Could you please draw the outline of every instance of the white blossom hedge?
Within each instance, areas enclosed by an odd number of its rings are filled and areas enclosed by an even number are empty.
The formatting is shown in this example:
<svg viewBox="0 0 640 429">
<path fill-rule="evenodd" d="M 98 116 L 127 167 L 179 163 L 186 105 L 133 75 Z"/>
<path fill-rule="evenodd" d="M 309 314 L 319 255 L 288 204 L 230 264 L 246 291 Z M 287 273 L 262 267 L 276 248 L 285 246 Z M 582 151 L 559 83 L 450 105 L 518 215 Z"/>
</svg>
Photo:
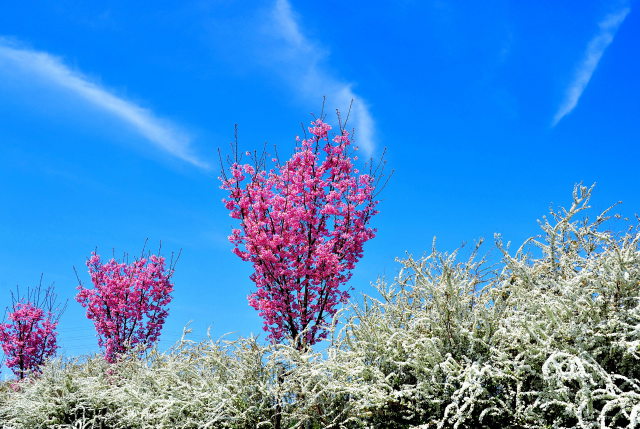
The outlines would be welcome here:
<svg viewBox="0 0 640 429">
<path fill-rule="evenodd" d="M 401 270 L 392 285 L 381 279 L 376 285 L 379 297 L 365 297 L 362 305 L 353 304 L 338 314 L 324 352 L 300 351 L 288 345 L 263 346 L 253 339 L 196 343 L 184 339 L 167 353 L 151 352 L 146 359 L 133 358 L 108 365 L 100 355 L 76 361 L 49 361 L 40 376 L 16 385 L 7 382 L 0 389 L 0 420 L 5 428 L 505 428 L 640 428 L 640 233 L 637 222 L 621 233 L 611 232 L 608 211 L 589 221 L 586 215 L 591 189 L 579 186 L 574 190 L 572 207 L 555 212 L 540 222 L 543 233 L 513 252 L 496 238 L 503 262 L 491 266 L 475 252 L 462 262 L 458 255 L 432 251 L 427 257 L 400 259 Z"/>
</svg>

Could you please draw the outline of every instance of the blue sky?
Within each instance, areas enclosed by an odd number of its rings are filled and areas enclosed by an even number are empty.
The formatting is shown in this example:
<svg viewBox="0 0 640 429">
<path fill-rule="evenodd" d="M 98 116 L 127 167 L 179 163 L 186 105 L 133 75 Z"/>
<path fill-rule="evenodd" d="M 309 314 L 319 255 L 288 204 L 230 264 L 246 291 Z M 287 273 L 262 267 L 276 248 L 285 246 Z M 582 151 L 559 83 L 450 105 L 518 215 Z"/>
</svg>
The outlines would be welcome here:
<svg viewBox="0 0 640 429">
<path fill-rule="evenodd" d="M 231 142 L 237 122 L 242 150 L 260 149 L 264 143 L 277 144 L 281 155 L 291 152 L 302 122 L 307 122 L 326 96 L 328 110 L 345 109 L 354 98 L 353 124 L 362 153 L 377 156 L 386 146 L 388 164 L 396 173 L 384 191 L 375 222 L 379 235 L 368 243 L 350 284 L 357 294 L 373 292 L 369 282 L 397 272 L 395 257 L 429 251 L 434 235 L 443 251 L 483 237 L 490 241 L 496 231 L 515 244 L 538 232 L 536 222 L 550 206 L 568 203 L 574 182 L 597 183 L 593 204 L 597 210 L 621 199 L 621 213 L 630 216 L 640 211 L 640 177 L 636 166 L 640 148 L 640 16 L 635 2 L 601 1 L 508 2 L 490 1 L 472 4 L 449 1 L 346 2 L 243 1 L 155 1 L 153 9 L 128 2 L 85 2 L 62 0 L 55 2 L 22 1 L 3 4 L 0 19 L 0 306 L 8 304 L 10 288 L 35 284 L 42 274 L 70 304 L 60 323 L 60 350 L 69 356 L 97 351 L 92 326 L 73 297 L 76 284 L 73 265 L 88 282 L 83 263 L 94 247 L 104 255 L 139 252 L 147 237 L 152 248 L 162 240 L 164 252 L 183 250 L 176 274 L 174 297 L 162 344 L 174 342 L 189 319 L 197 339 L 211 326 L 214 338 L 231 331 L 241 335 L 261 332 L 261 321 L 245 299 L 253 289 L 249 266 L 233 255 L 226 238 L 234 224 L 221 203 L 216 150 Z"/>
</svg>

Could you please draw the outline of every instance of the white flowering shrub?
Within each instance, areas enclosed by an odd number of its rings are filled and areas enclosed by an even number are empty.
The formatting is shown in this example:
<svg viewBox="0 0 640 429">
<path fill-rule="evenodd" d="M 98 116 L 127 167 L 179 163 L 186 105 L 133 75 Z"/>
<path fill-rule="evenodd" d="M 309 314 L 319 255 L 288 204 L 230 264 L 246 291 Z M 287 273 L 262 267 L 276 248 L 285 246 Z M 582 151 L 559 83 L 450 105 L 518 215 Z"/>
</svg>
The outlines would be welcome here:
<svg viewBox="0 0 640 429">
<path fill-rule="evenodd" d="M 350 413 L 354 426 L 383 427 L 509 427 L 520 428 L 561 427 L 640 427 L 640 252 L 637 226 L 620 235 L 602 229 L 608 218 L 606 211 L 591 222 L 582 212 L 587 209 L 591 190 L 580 186 L 575 189 L 571 208 L 552 213 L 541 222 L 542 237 L 528 240 L 512 257 L 497 237 L 498 248 L 504 253 L 502 267 L 491 267 L 474 252 L 466 262 L 457 262 L 457 255 L 434 252 L 418 261 L 411 257 L 401 260 L 402 268 L 393 285 L 377 282 L 381 299 L 367 298 L 363 307 L 356 307 L 324 364 L 335 380 L 321 390 L 348 393 Z"/>
<path fill-rule="evenodd" d="M 497 239 L 503 262 L 491 266 L 480 255 L 479 247 L 461 262 L 459 252 L 448 254 L 433 250 L 427 257 L 400 259 L 401 270 L 393 282 L 377 281 L 377 297 L 367 297 L 338 314 L 324 352 L 300 351 L 289 345 L 262 346 L 253 339 L 196 343 L 184 339 L 166 353 L 151 352 L 146 359 L 130 359 L 109 365 L 100 356 L 76 362 L 49 361 L 40 376 L 15 386 L 8 382 L 0 388 L 0 422 L 7 428 L 461 428 L 640 428 L 640 234 L 637 223 L 620 234 L 607 230 L 608 211 L 591 220 L 586 215 L 591 189 L 577 186 L 570 208 L 554 211 L 540 222 L 543 235 L 529 240 L 513 253 Z"/>
<path fill-rule="evenodd" d="M 0 421 L 6 422 L 4 427 L 29 428 L 180 428 L 223 427 L 256 428 L 273 415 L 278 400 L 273 396 L 279 390 L 271 385 L 276 379 L 274 371 L 278 370 L 276 360 L 264 358 L 267 348 L 258 345 L 254 339 L 242 339 L 234 342 L 214 341 L 194 343 L 183 338 L 174 349 L 162 354 L 153 349 L 145 359 L 131 358 L 109 364 L 99 355 L 82 362 L 69 362 L 53 361 L 46 366 L 38 379 L 13 388 L 6 386 L 0 409 Z"/>
</svg>

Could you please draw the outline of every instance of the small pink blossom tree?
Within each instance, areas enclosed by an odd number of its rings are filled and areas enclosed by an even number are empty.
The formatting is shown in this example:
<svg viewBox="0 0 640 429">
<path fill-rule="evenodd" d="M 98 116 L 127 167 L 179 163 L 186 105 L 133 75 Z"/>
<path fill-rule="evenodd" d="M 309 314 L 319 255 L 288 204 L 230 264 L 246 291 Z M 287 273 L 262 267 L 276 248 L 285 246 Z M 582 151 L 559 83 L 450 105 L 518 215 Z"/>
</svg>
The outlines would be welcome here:
<svg viewBox="0 0 640 429">
<path fill-rule="evenodd" d="M 86 262 L 94 288 L 89 290 L 80 282 L 76 299 L 87 311 L 87 317 L 92 320 L 97 332 L 99 346 L 104 350 L 105 359 L 109 362 L 115 362 L 119 356 L 131 352 L 134 348 L 141 352 L 150 347 L 158 340 L 163 325 L 168 313 L 167 307 L 171 300 L 173 285 L 170 279 L 175 271 L 173 261 L 166 270 L 164 257 L 153 255 L 137 259 L 130 264 L 112 259 L 103 264 L 99 256 L 94 251 Z"/>
<path fill-rule="evenodd" d="M 311 137 L 303 140 L 297 138 L 298 144 L 292 157 L 283 164 L 273 157 L 275 168 L 267 172 L 264 168 L 264 155 L 259 158 L 253 154 L 254 165 L 240 164 L 236 142 L 234 160 L 229 160 L 230 175 L 223 168 L 221 188 L 229 192 L 229 198 L 223 201 L 232 218 L 240 220 L 240 229 L 233 229 L 229 239 L 234 246 L 233 252 L 243 260 L 253 263 L 254 272 L 250 278 L 257 284 L 257 290 L 249 296 L 249 304 L 258 311 L 272 340 L 280 341 L 287 337 L 294 339 L 296 346 L 301 349 L 314 344 L 327 335 L 326 328 L 338 305 L 349 297 L 348 292 L 340 289 L 349 279 L 357 261 L 362 257 L 364 243 L 375 236 L 375 230 L 367 225 L 377 212 L 374 191 L 378 182 L 375 177 L 377 170 L 361 175 L 352 162 L 358 158 L 349 156 L 351 145 L 349 134 L 340 123 L 339 134 L 330 139 L 328 134 L 332 127 L 320 119 L 313 121 L 309 130 Z"/>
<path fill-rule="evenodd" d="M 8 308 L 7 321 L 0 324 L 0 344 L 5 355 L 7 367 L 11 369 L 18 379 L 23 379 L 30 374 L 38 373 L 43 363 L 49 358 L 53 356 L 58 348 L 56 328 L 60 317 L 64 310 L 64 306 L 56 304 L 56 296 L 52 286 L 45 289 L 43 296 L 41 283 L 36 288 L 27 290 L 27 296 L 21 296 L 19 288 L 15 296 L 12 292 L 12 306 Z"/>
</svg>

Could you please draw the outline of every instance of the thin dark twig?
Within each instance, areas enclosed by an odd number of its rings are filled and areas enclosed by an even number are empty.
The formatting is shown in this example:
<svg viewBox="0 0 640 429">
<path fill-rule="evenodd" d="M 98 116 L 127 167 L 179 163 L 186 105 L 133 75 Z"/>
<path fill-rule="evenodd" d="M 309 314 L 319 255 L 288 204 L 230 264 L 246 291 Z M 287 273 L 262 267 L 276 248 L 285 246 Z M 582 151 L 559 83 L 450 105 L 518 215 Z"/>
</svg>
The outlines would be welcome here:
<svg viewBox="0 0 640 429">
<path fill-rule="evenodd" d="M 344 128 L 346 129 L 347 124 L 349 120 L 352 110 L 353 105 L 354 103 L 354 99 L 352 98 L 350 102 L 349 109 L 348 108 L 346 119 L 345 117 Z"/>
</svg>

